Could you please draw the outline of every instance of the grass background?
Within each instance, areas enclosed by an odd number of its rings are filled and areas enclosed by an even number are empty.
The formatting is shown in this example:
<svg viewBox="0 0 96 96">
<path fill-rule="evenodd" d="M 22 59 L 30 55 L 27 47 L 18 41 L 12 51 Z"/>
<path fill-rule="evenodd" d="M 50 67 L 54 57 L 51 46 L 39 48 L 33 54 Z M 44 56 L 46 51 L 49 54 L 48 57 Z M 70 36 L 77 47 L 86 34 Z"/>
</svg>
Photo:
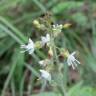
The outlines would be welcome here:
<svg viewBox="0 0 96 96">
<path fill-rule="evenodd" d="M 67 83 L 68 89 L 67 95 L 70 96 L 96 96 L 96 43 L 96 1 L 94 0 L 1 0 L 0 3 L 0 90 L 1 96 L 31 96 L 58 96 L 61 94 L 55 94 L 55 92 L 49 88 L 44 91 L 45 92 L 40 92 L 41 84 L 41 83 L 36 81 L 37 77 L 39 76 L 38 71 L 39 67 L 37 67 L 37 63 L 39 59 L 42 59 L 47 56 L 41 50 L 37 50 L 36 53 L 37 55 L 33 54 L 32 57 L 26 54 L 21 54 L 20 51 L 20 44 L 25 43 L 27 42 L 29 37 L 31 37 L 34 41 L 41 37 L 39 36 L 45 34 L 39 30 L 38 30 L 32 25 L 33 20 L 38 18 L 48 11 L 52 13 L 52 17 L 56 22 L 57 23 L 61 23 L 66 24 L 64 23 L 69 22 L 73 25 L 71 27 L 62 31 L 63 35 L 63 39 L 58 38 L 59 45 L 62 45 L 61 44 L 66 48 L 68 48 L 71 52 L 75 50 L 79 51 L 80 55 L 79 58 L 81 62 L 81 66 L 79 67 L 78 68 L 78 72 L 73 72 L 72 70 L 67 74 L 71 75 L 67 79 L 66 75 L 64 81 L 68 82 Z"/>
</svg>

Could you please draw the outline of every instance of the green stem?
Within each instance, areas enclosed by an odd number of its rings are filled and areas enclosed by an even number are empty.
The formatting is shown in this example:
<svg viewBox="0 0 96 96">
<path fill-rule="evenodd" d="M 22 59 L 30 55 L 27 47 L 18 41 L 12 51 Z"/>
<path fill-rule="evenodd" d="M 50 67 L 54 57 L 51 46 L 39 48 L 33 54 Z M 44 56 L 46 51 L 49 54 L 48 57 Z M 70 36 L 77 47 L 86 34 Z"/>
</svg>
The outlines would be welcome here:
<svg viewBox="0 0 96 96">
<path fill-rule="evenodd" d="M 51 45 L 54 55 L 53 57 L 56 57 L 52 59 L 54 60 L 55 58 L 56 60 L 57 68 L 58 72 L 62 74 L 61 71 L 60 69 L 59 71 L 59 65 L 60 67 L 59 63 L 60 64 L 57 53 L 55 43 L 53 32 L 51 32 Z M 62 96 L 66 96 L 66 92 L 64 87 L 66 86 L 61 86 L 62 94 Z M 54 62 L 53 61 L 53 63 L 54 63 Z"/>
<path fill-rule="evenodd" d="M 41 93 L 45 90 L 47 83 L 46 79 L 45 81 L 44 79 L 43 84 L 40 91 Z"/>
</svg>

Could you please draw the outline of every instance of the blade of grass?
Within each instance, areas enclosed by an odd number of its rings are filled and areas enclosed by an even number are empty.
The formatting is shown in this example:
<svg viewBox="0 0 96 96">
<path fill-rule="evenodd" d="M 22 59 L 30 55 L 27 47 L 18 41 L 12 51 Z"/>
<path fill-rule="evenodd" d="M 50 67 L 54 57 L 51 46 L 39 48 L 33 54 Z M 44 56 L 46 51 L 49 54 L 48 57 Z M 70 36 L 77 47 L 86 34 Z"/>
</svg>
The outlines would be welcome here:
<svg viewBox="0 0 96 96">
<path fill-rule="evenodd" d="M 12 77 L 15 69 L 16 67 L 16 60 L 14 64 L 12 64 L 11 69 L 5 82 L 3 89 L 1 93 L 1 96 L 5 96 L 5 94 L 6 88 L 7 88 Z"/>
<path fill-rule="evenodd" d="M 23 39 L 23 42 L 26 42 L 28 39 L 16 28 L 7 21 L 7 20 L 0 16 L 0 22 L 3 23 L 6 27 L 11 28 L 9 29 L 13 31 L 12 32 L 18 36 L 22 41 Z"/>
<path fill-rule="evenodd" d="M 7 28 L 1 24 L 0 25 L 0 29 L 4 30 L 4 32 L 5 32 L 11 36 L 14 40 L 21 44 L 23 43 L 16 35 Z"/>
<path fill-rule="evenodd" d="M 46 9 L 42 3 L 38 0 L 31 0 L 44 12 L 46 12 Z"/>
<path fill-rule="evenodd" d="M 34 82 L 35 78 L 33 77 L 35 77 L 32 72 L 31 74 L 28 86 L 28 95 L 30 96 L 32 94 L 32 90 L 34 86 L 34 84 L 33 86 Z"/>
<path fill-rule="evenodd" d="M 13 78 L 11 81 L 11 86 L 12 96 L 16 96 L 15 89 L 15 84 Z"/>
<path fill-rule="evenodd" d="M 22 96 L 23 96 L 24 92 L 24 83 L 27 73 L 28 75 L 28 70 L 25 71 L 20 84 L 19 95 Z"/>
<path fill-rule="evenodd" d="M 14 53 L 12 57 L 11 66 L 9 73 L 6 80 L 2 91 L 1 96 L 5 96 L 5 92 L 8 86 L 9 85 L 12 78 L 12 76 L 13 78 L 16 72 L 14 71 L 17 71 L 16 68 L 18 64 L 18 62 L 20 62 L 20 60 L 21 54 L 20 56 L 21 52 L 20 54 L 20 49 L 16 48 Z M 20 74 L 21 74 L 21 73 L 20 72 Z M 18 77 L 17 76 L 17 78 L 18 78 Z M 16 79 L 16 78 L 15 77 L 15 79 Z M 20 63 L 19 63 L 19 64 L 20 64 Z"/>
<path fill-rule="evenodd" d="M 35 76 L 40 77 L 39 73 L 32 67 L 28 64 L 25 64 L 25 67 L 32 72 Z"/>
</svg>

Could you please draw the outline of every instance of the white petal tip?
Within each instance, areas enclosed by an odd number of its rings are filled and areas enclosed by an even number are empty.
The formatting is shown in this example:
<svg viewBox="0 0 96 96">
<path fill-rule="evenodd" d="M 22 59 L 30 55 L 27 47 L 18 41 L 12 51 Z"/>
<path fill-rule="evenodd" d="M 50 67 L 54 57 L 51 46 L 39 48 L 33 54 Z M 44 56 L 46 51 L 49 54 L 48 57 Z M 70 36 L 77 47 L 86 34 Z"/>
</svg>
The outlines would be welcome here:
<svg viewBox="0 0 96 96">
<path fill-rule="evenodd" d="M 25 48 L 25 45 L 21 45 L 20 48 Z"/>
</svg>

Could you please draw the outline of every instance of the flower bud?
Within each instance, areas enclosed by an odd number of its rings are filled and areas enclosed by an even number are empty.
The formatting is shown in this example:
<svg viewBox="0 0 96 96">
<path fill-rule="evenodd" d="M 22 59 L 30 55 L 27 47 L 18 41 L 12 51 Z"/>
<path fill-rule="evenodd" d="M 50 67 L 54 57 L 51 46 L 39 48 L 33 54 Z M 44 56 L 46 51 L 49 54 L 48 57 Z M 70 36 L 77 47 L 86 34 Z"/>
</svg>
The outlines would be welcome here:
<svg viewBox="0 0 96 96">
<path fill-rule="evenodd" d="M 66 59 L 69 55 L 69 54 L 68 50 L 64 49 L 61 53 L 63 57 L 64 56 Z"/>
<path fill-rule="evenodd" d="M 38 20 L 34 20 L 33 23 L 35 27 L 40 28 L 41 26 L 41 25 Z"/>
<path fill-rule="evenodd" d="M 35 48 L 39 48 L 38 49 L 42 47 L 41 44 L 40 40 L 39 42 L 38 40 L 36 43 L 35 41 Z"/>
<path fill-rule="evenodd" d="M 64 24 L 63 28 L 68 28 L 73 24 L 67 23 L 65 24 Z"/>
<path fill-rule="evenodd" d="M 51 46 L 48 52 L 49 57 L 50 59 L 53 55 L 53 52 Z"/>
</svg>

